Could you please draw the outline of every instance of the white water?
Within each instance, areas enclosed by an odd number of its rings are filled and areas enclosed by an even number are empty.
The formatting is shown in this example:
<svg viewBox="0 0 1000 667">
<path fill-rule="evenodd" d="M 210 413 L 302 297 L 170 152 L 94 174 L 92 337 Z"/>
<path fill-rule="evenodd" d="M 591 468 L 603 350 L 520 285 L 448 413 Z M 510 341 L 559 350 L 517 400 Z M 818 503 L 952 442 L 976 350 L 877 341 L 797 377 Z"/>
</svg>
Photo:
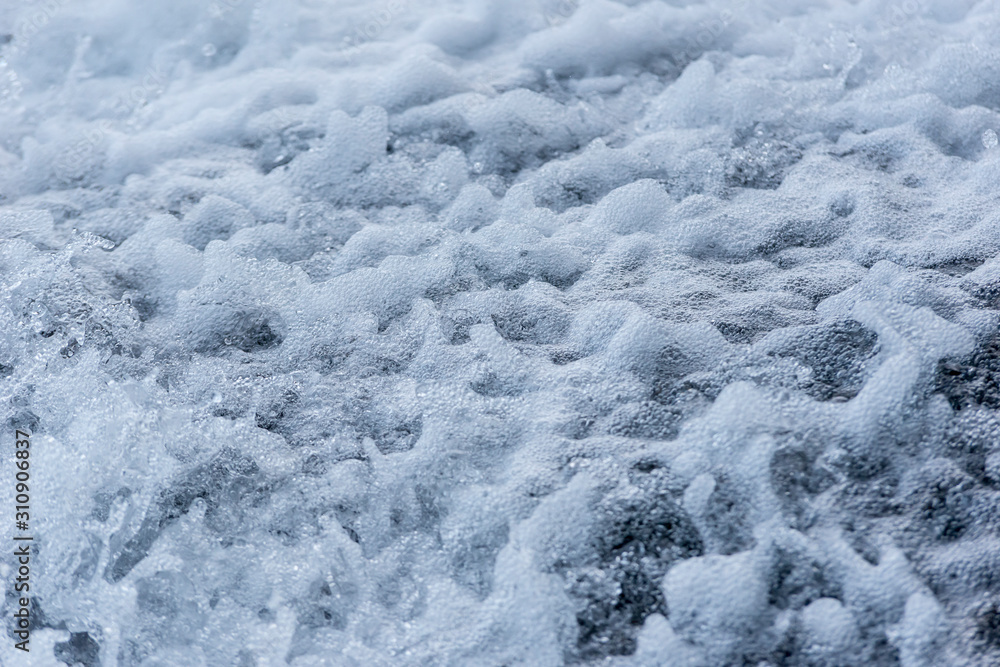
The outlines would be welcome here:
<svg viewBox="0 0 1000 667">
<path fill-rule="evenodd" d="M 4 635 L 2 664 L 205 665 L 992 665 L 1000 661 L 1000 417 L 1000 189 L 1000 8 L 991 0 L 556 1 L 92 0 L 0 1 L 0 408 L 5 425 L 33 430 L 36 623 L 29 663 Z M 15 560 L 6 555 L 0 573 L 9 581 Z"/>
</svg>

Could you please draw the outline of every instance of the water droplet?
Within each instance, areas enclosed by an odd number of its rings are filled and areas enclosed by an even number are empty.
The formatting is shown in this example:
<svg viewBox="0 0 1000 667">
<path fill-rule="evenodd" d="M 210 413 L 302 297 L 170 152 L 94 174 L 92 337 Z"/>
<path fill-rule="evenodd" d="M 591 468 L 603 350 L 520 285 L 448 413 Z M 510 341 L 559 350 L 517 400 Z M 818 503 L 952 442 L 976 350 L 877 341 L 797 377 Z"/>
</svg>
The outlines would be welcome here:
<svg viewBox="0 0 1000 667">
<path fill-rule="evenodd" d="M 992 149 L 996 147 L 1000 141 L 996 132 L 992 129 L 987 129 L 982 136 L 982 144 L 988 149 Z"/>
</svg>

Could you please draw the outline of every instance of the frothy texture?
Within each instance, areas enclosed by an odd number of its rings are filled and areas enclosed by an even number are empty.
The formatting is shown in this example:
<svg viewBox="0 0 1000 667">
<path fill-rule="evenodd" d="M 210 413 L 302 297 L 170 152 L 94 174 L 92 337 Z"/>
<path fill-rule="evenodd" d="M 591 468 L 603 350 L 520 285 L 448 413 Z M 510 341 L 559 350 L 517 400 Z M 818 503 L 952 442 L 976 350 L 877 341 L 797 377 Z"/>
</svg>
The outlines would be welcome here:
<svg viewBox="0 0 1000 667">
<path fill-rule="evenodd" d="M 4 424 L 32 431 L 35 626 L 31 654 L 86 665 L 889 665 L 994 665 L 1000 661 L 1000 97 L 1000 8 L 993 0 L 776 0 L 748 1 L 524 0 L 252 1 L 0 0 L 0 402 Z M 5 640 L 0 662 L 23 659 Z M 15 560 L 4 555 L 0 572 L 8 580 Z"/>
</svg>

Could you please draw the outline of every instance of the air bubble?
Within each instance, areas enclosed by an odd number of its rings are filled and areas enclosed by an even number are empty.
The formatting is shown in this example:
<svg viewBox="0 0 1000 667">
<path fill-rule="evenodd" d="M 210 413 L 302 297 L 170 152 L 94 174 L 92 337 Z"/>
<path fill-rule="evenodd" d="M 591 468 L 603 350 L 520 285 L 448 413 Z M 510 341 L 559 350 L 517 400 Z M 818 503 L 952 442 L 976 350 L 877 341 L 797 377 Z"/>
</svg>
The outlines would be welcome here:
<svg viewBox="0 0 1000 667">
<path fill-rule="evenodd" d="M 982 136 L 982 143 L 986 149 L 992 149 L 996 147 L 1000 141 L 996 132 L 992 129 L 987 129 Z"/>
</svg>

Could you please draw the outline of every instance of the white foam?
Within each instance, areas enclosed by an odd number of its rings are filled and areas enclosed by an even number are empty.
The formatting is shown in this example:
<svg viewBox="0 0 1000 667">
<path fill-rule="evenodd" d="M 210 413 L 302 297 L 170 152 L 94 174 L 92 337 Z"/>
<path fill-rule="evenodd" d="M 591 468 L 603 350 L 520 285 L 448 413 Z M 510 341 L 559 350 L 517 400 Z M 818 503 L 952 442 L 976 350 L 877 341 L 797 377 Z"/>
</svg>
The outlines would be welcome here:
<svg viewBox="0 0 1000 667">
<path fill-rule="evenodd" d="M 0 2 L 0 391 L 4 423 L 35 433 L 39 606 L 47 618 L 32 647 L 50 660 L 131 664 L 774 664 L 994 665 L 1000 650 L 991 621 L 999 496 L 997 363 L 1000 257 L 996 3 L 987 0 L 889 2 L 588 0 L 313 2 Z M 18 664 L 9 642 L 0 646 L 0 662 Z"/>
</svg>

